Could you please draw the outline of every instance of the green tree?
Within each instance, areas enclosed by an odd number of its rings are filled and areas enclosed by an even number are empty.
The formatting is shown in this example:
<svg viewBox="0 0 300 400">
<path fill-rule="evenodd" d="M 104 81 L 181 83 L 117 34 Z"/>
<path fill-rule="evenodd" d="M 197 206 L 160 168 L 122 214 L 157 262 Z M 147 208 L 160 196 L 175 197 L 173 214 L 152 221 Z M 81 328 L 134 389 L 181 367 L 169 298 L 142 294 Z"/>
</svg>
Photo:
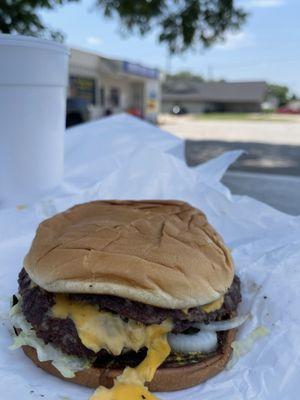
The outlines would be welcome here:
<svg viewBox="0 0 300 400">
<path fill-rule="evenodd" d="M 0 0 L 0 32 L 5 33 L 16 33 L 34 36 L 42 36 L 51 38 L 62 42 L 64 36 L 62 32 L 50 29 L 46 27 L 38 14 L 42 9 L 46 9 L 50 10 L 55 8 L 68 2 L 75 2 L 79 0 Z"/>
<path fill-rule="evenodd" d="M 195 82 L 203 82 L 204 80 L 202 76 L 197 74 L 194 74 L 189 71 L 180 71 L 180 72 L 173 74 L 167 74 L 166 79 L 169 80 L 173 81 L 176 80 L 191 80 Z"/>
<path fill-rule="evenodd" d="M 279 103 L 279 106 L 282 106 L 288 103 L 289 100 L 290 102 L 291 97 L 289 93 L 289 89 L 288 87 L 275 84 L 268 84 L 268 96 L 271 96 L 277 98 Z"/>
<path fill-rule="evenodd" d="M 246 13 L 240 8 L 235 6 L 234 0 L 141 0 L 137 1 L 127 0 L 96 0 L 97 4 L 104 9 L 104 14 L 108 17 L 117 15 L 122 23 L 129 31 L 136 30 L 143 35 L 153 29 L 158 30 L 158 36 L 159 42 L 167 44 L 171 53 L 179 53 L 183 52 L 189 48 L 194 47 L 200 43 L 205 47 L 212 45 L 215 41 L 224 39 L 224 33 L 229 30 L 238 30 L 246 17 Z"/>
<path fill-rule="evenodd" d="M 121 20 L 121 25 L 130 32 L 136 31 L 143 35 L 152 30 L 158 31 L 158 41 L 167 45 L 171 53 L 179 53 L 201 44 L 205 47 L 212 45 L 215 41 L 224 39 L 225 32 L 239 29 L 246 17 L 246 13 L 234 4 L 234 0 L 94 0 L 96 6 L 102 9 L 105 16 L 110 17 L 116 16 Z M 58 34 L 49 30 L 43 23 L 38 14 L 41 9 L 52 9 L 73 0 L 0 0 L 0 31 L 7 33 L 14 33 L 27 34 L 35 36 L 49 34 L 54 35 Z"/>
<path fill-rule="evenodd" d="M 297 101 L 298 99 L 297 95 L 294 93 L 292 93 L 290 97 L 290 101 Z"/>
</svg>

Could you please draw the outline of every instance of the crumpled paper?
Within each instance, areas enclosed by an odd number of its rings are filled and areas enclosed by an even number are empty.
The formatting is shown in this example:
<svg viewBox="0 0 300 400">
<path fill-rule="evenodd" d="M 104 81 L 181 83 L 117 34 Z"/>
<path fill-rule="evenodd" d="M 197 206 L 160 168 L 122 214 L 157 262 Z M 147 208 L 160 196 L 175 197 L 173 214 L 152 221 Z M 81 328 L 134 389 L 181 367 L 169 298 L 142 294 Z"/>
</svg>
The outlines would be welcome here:
<svg viewBox="0 0 300 400">
<path fill-rule="evenodd" d="M 8 318 L 10 296 L 17 291 L 17 275 L 22 265 L 23 258 L 29 247 L 38 223 L 42 220 L 77 203 L 95 199 L 126 198 L 144 199 L 148 198 L 169 199 L 173 198 L 187 201 L 203 210 L 210 221 L 221 234 L 232 252 L 238 274 L 242 281 L 243 302 L 239 313 L 250 312 L 252 317 L 239 329 L 238 340 L 245 340 L 257 327 L 262 326 L 268 329 L 268 335 L 255 342 L 251 351 L 239 359 L 236 364 L 203 384 L 183 391 L 157 394 L 163 400 L 253 400 L 291 400 L 299 398 L 298 390 L 300 379 L 300 218 L 287 215 L 251 198 L 243 196 L 233 196 L 220 180 L 228 167 L 240 155 L 241 151 L 229 152 L 198 167 L 188 168 L 183 160 L 183 145 L 181 141 L 148 124 L 128 116 L 121 115 L 71 129 L 66 134 L 66 171 L 64 183 L 43 199 L 24 208 L 10 208 L 0 209 L 0 398 L 8 400 L 87 400 L 93 391 L 57 379 L 38 369 L 20 350 L 9 351 L 12 330 Z"/>
</svg>

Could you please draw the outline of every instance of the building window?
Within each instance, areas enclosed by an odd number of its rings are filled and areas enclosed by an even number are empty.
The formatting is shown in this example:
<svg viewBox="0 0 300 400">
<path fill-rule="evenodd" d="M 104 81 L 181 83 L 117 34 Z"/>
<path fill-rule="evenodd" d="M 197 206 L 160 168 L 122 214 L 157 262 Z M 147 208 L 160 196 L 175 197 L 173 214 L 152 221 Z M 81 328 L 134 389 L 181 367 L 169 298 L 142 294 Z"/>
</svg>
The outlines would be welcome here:
<svg viewBox="0 0 300 400">
<path fill-rule="evenodd" d="M 119 107 L 120 103 L 120 92 L 118 88 L 111 88 L 110 93 L 110 101 L 112 106 L 115 107 Z"/>
<path fill-rule="evenodd" d="M 70 83 L 70 89 L 71 97 L 75 97 L 84 100 L 89 104 L 95 104 L 96 100 L 95 97 L 96 83 L 95 79 L 81 76 L 72 76 L 71 75 L 69 85 Z"/>
</svg>

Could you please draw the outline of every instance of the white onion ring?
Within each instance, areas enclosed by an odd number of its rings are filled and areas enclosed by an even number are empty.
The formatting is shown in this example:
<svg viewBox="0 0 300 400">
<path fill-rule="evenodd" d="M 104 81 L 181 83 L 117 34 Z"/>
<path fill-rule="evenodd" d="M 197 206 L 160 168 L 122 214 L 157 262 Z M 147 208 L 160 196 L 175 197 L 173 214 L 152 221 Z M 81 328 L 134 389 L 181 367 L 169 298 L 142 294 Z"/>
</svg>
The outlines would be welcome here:
<svg viewBox="0 0 300 400">
<path fill-rule="evenodd" d="M 239 316 L 229 320 L 219 321 L 214 321 L 209 323 L 209 324 L 200 323 L 196 323 L 195 322 L 194 327 L 201 329 L 203 331 L 212 332 L 225 331 L 239 327 L 241 325 L 249 318 L 250 314 L 247 314 L 243 316 Z"/>
<path fill-rule="evenodd" d="M 172 350 L 185 353 L 193 352 L 197 352 L 208 353 L 215 350 L 217 346 L 217 336 L 216 332 L 200 331 L 195 334 L 168 334 L 168 341 L 172 349 Z"/>
</svg>

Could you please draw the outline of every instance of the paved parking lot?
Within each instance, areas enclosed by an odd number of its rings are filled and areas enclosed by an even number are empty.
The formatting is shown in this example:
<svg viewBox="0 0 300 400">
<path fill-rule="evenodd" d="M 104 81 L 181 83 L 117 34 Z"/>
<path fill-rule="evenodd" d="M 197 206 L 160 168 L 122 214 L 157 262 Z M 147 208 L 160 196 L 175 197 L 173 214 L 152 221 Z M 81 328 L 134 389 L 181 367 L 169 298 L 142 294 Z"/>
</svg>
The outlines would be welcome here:
<svg viewBox="0 0 300 400">
<path fill-rule="evenodd" d="M 225 151 L 235 149 L 244 149 L 247 153 L 238 160 L 231 168 L 231 170 L 300 176 L 300 116 L 283 116 L 284 120 L 268 121 L 209 121 L 196 119 L 191 116 L 173 117 L 166 116 L 162 121 L 161 128 L 176 135 L 186 140 L 186 160 L 189 165 L 196 165 L 220 154 Z"/>
<path fill-rule="evenodd" d="M 228 150 L 243 149 L 248 152 L 233 164 L 223 178 L 223 182 L 227 185 L 234 194 L 248 195 L 264 202 L 282 211 L 292 215 L 300 215 L 300 116 L 281 121 L 209 121 L 187 117 L 167 117 L 163 121 L 162 128 L 186 140 L 185 145 L 186 162 L 191 166 L 199 164 Z"/>
</svg>

